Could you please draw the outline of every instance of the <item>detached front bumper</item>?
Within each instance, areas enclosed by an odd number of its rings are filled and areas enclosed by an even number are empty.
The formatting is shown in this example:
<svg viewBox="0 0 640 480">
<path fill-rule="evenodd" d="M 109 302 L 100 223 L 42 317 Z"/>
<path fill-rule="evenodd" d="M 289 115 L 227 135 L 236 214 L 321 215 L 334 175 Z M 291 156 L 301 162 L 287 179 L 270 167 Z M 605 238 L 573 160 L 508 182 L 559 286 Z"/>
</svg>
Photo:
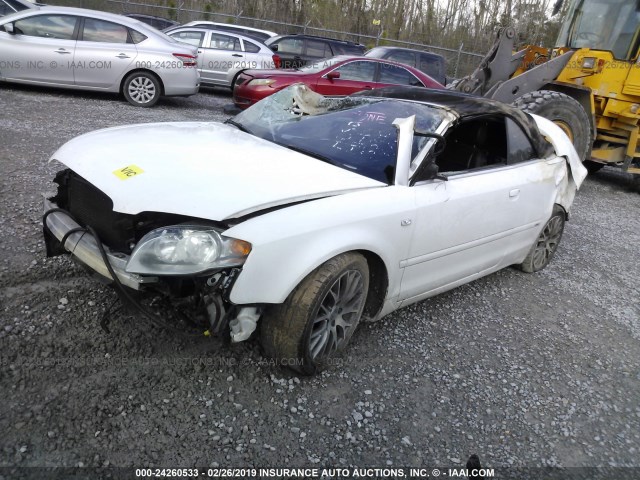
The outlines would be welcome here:
<svg viewBox="0 0 640 480">
<path fill-rule="evenodd" d="M 79 261 L 106 279 L 114 281 L 102 257 L 96 239 L 88 232 L 73 232 L 65 241 L 65 245 L 60 246 L 70 253 Z M 129 259 L 128 255 L 117 252 L 111 252 L 108 246 L 103 245 L 104 250 L 114 272 L 123 285 L 136 290 L 141 290 L 145 284 L 153 284 L 158 282 L 158 277 L 142 276 L 126 272 L 125 268 Z M 70 230 L 81 227 L 67 213 L 56 211 L 47 215 L 44 227 L 44 234 L 54 238 L 59 243 Z M 58 207 L 45 198 L 44 207 L 45 212 Z"/>
</svg>

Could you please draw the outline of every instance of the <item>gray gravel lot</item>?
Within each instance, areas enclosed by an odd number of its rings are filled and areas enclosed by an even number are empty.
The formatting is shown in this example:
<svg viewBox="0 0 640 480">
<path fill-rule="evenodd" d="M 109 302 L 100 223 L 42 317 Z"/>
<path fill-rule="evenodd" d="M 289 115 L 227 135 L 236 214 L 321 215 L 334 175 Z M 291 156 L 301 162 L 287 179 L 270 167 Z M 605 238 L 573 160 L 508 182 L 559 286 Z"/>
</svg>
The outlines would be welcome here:
<svg viewBox="0 0 640 480">
<path fill-rule="evenodd" d="M 608 168 L 588 179 L 577 198 L 558 253 L 549 268 L 533 276 L 509 269 L 400 311 L 357 332 L 348 351 L 331 369 L 313 378 L 299 378 L 264 361 L 256 342 L 230 346 L 211 338 L 183 338 L 151 327 L 126 314 L 115 317 L 108 336 L 97 325 L 103 312 L 116 296 L 109 288 L 96 283 L 67 258 L 46 259 L 41 235 L 42 193 L 52 189 L 51 179 L 58 168 L 46 160 L 67 139 L 98 128 L 141 122 L 225 119 L 221 106 L 231 101 L 227 91 L 209 90 L 187 99 L 164 99 L 153 109 L 138 109 L 113 96 L 0 86 L 0 393 L 0 466 L 219 466 L 248 467 L 439 466 L 460 468 L 471 453 L 477 453 L 488 467 L 599 466 L 639 467 L 620 471 L 640 479 L 640 195 L 630 191 L 627 176 Z"/>
</svg>

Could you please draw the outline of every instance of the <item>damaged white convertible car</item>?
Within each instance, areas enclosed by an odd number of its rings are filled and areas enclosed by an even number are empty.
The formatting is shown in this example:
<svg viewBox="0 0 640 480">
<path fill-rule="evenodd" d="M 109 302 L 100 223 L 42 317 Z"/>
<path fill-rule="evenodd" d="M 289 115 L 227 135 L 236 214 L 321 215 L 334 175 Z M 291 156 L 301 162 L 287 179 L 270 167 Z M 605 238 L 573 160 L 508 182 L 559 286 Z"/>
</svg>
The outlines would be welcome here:
<svg viewBox="0 0 640 480">
<path fill-rule="evenodd" d="M 126 298 L 135 302 L 133 290 L 154 292 L 174 302 L 192 302 L 211 332 L 229 332 L 233 341 L 245 341 L 257 328 L 265 355 L 310 375 L 347 344 L 360 321 L 376 320 L 395 310 L 514 264 L 529 273 L 543 269 L 555 254 L 575 193 L 587 174 L 567 136 L 553 123 L 492 101 L 450 92 L 404 87 L 377 90 L 340 99 L 324 98 L 297 84 L 270 97 L 223 124 L 195 122 L 136 125 L 99 130 L 76 138 L 62 146 L 51 158 L 68 167 L 56 175 L 57 194 L 46 200 L 44 226 L 49 255 L 68 253 L 116 286 Z"/>
</svg>

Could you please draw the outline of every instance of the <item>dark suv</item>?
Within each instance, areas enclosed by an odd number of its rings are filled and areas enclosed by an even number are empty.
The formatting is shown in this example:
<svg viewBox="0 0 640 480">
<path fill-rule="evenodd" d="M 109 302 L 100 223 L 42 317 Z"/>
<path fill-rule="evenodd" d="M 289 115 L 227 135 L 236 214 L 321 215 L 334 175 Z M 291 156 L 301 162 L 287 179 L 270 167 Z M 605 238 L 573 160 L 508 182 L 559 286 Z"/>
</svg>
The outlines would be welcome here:
<svg viewBox="0 0 640 480">
<path fill-rule="evenodd" d="M 279 35 L 268 40 L 264 43 L 279 55 L 281 59 L 281 64 L 282 68 L 298 68 L 322 59 L 329 58 L 339 55 L 353 55 L 360 56 L 364 54 L 365 50 L 364 45 L 351 42 L 322 37 L 300 34 L 293 34 L 289 35 Z"/>
<path fill-rule="evenodd" d="M 134 14 L 126 14 L 125 16 L 135 19 L 153 27 L 159 30 L 163 30 L 180 24 L 173 20 L 168 19 L 161 17 L 149 15 L 133 13 Z"/>
<path fill-rule="evenodd" d="M 438 54 L 411 49 L 398 47 L 393 47 L 382 46 L 375 47 L 367 52 L 364 56 L 375 58 L 385 59 L 408 65 L 417 69 L 428 75 L 443 85 L 446 85 L 446 66 L 444 57 Z"/>
</svg>

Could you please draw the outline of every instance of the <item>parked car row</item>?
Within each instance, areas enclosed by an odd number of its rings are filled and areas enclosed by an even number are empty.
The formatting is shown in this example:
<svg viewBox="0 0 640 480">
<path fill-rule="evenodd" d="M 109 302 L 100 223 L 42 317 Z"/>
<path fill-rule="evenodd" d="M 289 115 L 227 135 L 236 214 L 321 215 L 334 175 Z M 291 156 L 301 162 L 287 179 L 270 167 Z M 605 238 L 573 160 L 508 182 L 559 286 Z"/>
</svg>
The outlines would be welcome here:
<svg viewBox="0 0 640 480">
<path fill-rule="evenodd" d="M 356 91 L 387 85 L 413 85 L 439 88 L 444 82 L 444 60 L 435 54 L 387 47 L 374 48 L 365 54 L 365 47 L 357 43 L 308 35 L 277 35 L 271 31 L 214 22 L 196 21 L 182 26 L 172 25 L 177 22 L 148 15 L 134 14 L 124 16 L 91 10 L 60 7 L 38 6 L 22 0 L 0 0 L 0 6 L 12 7 L 12 12 L 0 18 L 0 81 L 120 93 L 134 106 L 152 107 L 161 96 L 186 96 L 195 94 L 201 85 L 235 88 L 234 103 L 242 109 L 294 82 L 301 82 L 326 95 L 348 95 Z"/>
</svg>

